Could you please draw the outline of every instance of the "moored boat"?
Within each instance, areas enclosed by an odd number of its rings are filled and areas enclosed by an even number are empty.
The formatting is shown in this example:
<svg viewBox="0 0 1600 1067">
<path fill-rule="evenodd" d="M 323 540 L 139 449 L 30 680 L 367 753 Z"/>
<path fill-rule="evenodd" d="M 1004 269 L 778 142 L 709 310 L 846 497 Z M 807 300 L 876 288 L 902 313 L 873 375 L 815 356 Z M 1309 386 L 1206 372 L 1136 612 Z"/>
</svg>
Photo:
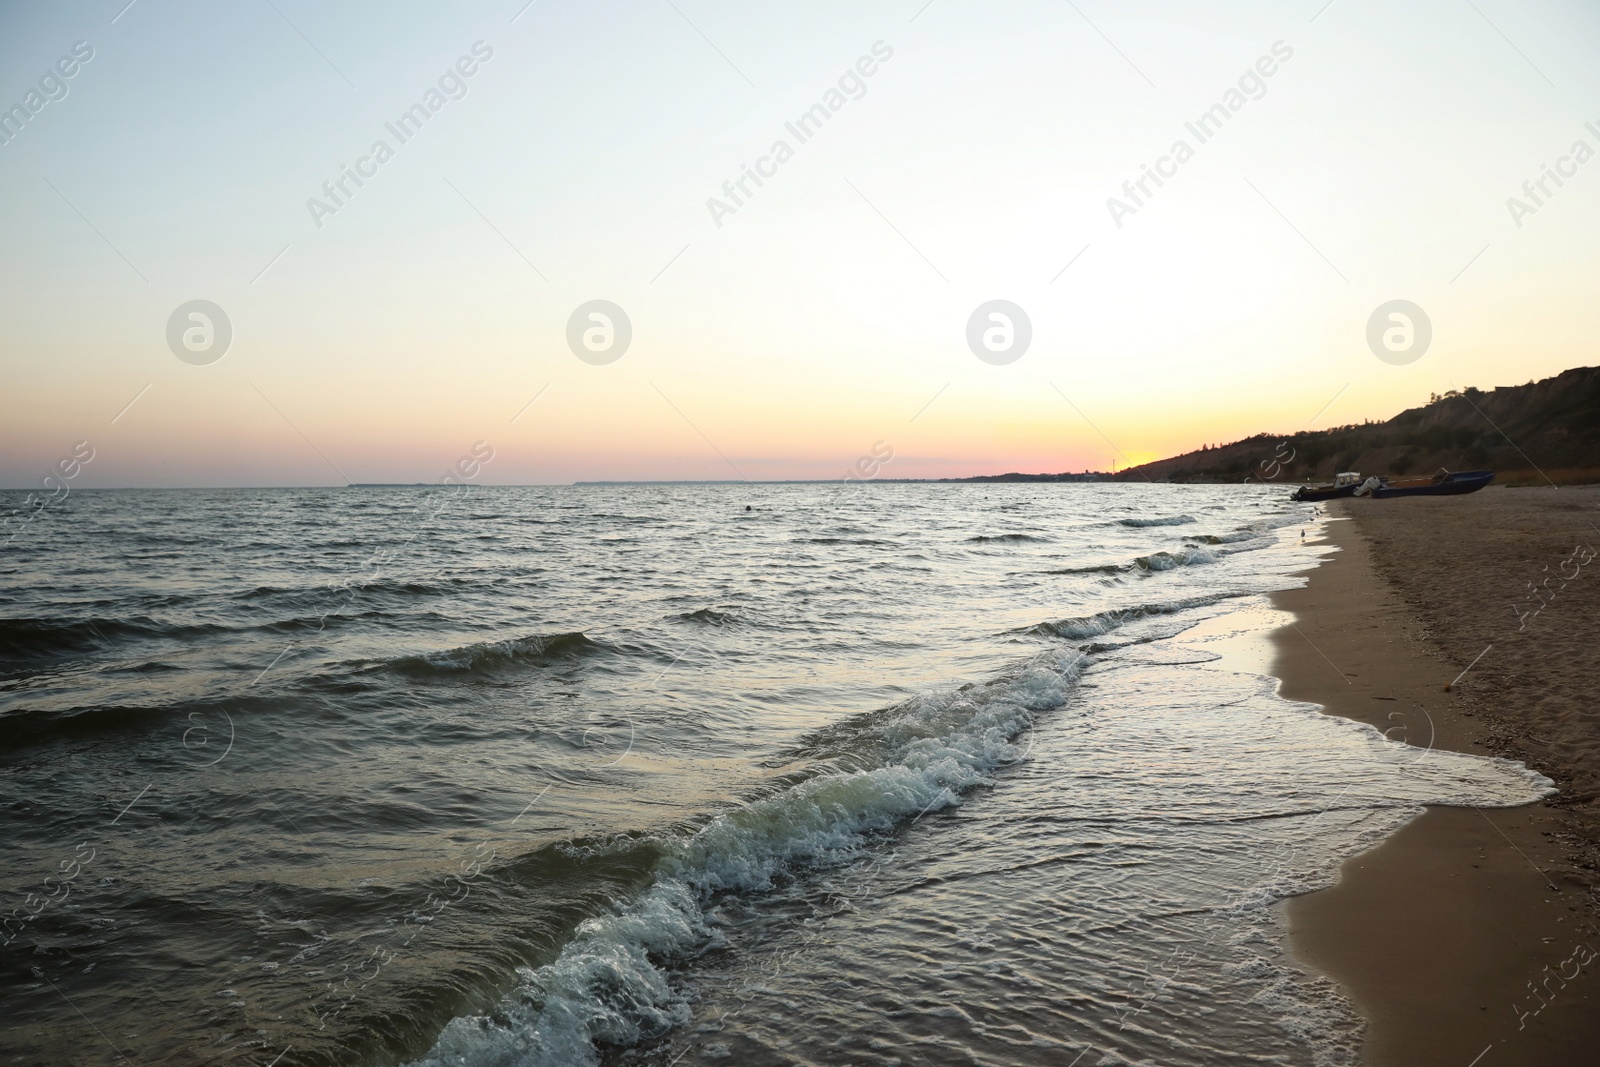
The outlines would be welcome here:
<svg viewBox="0 0 1600 1067">
<path fill-rule="evenodd" d="M 1384 480 L 1372 489 L 1370 495 L 1376 498 L 1384 498 L 1426 495 L 1458 495 L 1474 492 L 1489 484 L 1495 477 L 1495 471 L 1483 471 L 1450 472 L 1442 470 L 1432 477 L 1401 480 Z"/>
<path fill-rule="evenodd" d="M 1314 485 L 1305 485 L 1300 487 L 1291 495 L 1291 499 L 1300 502 L 1318 502 L 1353 495 L 1361 483 L 1361 478 L 1359 472 L 1342 472 L 1337 474 L 1334 482 Z"/>
</svg>

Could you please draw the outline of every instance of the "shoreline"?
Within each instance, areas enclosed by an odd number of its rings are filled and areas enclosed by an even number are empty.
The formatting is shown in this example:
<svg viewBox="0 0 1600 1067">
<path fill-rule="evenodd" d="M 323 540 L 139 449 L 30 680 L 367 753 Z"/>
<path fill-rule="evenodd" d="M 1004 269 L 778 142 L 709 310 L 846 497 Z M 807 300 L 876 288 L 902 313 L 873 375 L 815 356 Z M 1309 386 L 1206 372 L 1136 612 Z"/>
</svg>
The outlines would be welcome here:
<svg viewBox="0 0 1600 1067">
<path fill-rule="evenodd" d="M 1558 832 L 1558 815 L 1549 800 L 1513 809 L 1431 807 L 1378 847 L 1342 863 L 1336 886 L 1281 902 L 1275 910 L 1295 963 L 1337 981 L 1367 1024 L 1362 1056 L 1371 1067 L 1414 1067 L 1421 1064 L 1485 1067 L 1585 1062 L 1600 1046 L 1600 961 L 1581 966 L 1577 943 L 1600 947 L 1585 900 L 1591 887 L 1574 878 L 1551 834 Z M 1495 755 L 1478 742 L 1483 720 L 1471 693 L 1444 688 L 1460 670 L 1442 657 L 1426 624 L 1382 575 L 1378 563 L 1382 550 L 1337 503 L 1325 527 L 1325 538 L 1339 549 L 1310 573 L 1307 586 L 1273 594 L 1273 604 L 1296 618 L 1272 636 L 1281 696 L 1322 705 L 1325 712 L 1357 720 L 1417 747 Z"/>
</svg>

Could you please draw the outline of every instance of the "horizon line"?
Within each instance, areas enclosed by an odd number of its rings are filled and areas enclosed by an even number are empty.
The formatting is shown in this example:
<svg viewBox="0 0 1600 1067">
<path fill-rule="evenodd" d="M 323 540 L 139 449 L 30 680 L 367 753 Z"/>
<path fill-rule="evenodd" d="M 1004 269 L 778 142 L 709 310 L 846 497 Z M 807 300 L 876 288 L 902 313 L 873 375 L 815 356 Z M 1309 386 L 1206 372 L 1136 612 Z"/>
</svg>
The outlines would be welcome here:
<svg viewBox="0 0 1600 1067">
<path fill-rule="evenodd" d="M 888 484 L 983 484 L 997 482 L 1056 484 L 1110 480 L 1124 472 L 1038 473 L 1008 472 L 1004 474 L 933 478 L 731 479 L 626 479 L 536 483 L 423 482 L 322 484 L 218 485 L 170 486 L 139 485 L 79 487 L 78 492 L 153 491 L 228 491 L 319 489 L 409 489 L 452 488 L 466 484 L 481 489 L 544 488 L 649 485 L 818 485 L 883 483 Z M 34 485 L 0 486 L 0 492 L 36 492 Z"/>
</svg>

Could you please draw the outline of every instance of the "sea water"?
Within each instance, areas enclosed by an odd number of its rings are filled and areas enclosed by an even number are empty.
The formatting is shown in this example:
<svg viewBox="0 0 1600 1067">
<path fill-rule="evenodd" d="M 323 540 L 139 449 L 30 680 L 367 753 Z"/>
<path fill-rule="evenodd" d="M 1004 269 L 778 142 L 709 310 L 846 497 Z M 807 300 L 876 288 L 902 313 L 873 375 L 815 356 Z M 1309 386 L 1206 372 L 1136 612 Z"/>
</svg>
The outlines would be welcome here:
<svg viewBox="0 0 1600 1067">
<path fill-rule="evenodd" d="M 1267 908 L 1282 897 L 1330 883 L 1341 860 L 1370 847 L 1429 804 L 1520 805 L 1552 788 L 1519 764 L 1421 748 L 1422 728 L 1389 736 L 1278 696 L 1264 636 L 1286 621 L 1267 594 L 1298 584 L 1326 550 L 1314 511 L 1268 488 L 1109 484 L 742 485 L 79 492 L 0 549 L 1 983 L 0 1062 L 439 1065 L 1355 1063 L 1361 1026 L 1337 987 L 1289 965 Z"/>
</svg>

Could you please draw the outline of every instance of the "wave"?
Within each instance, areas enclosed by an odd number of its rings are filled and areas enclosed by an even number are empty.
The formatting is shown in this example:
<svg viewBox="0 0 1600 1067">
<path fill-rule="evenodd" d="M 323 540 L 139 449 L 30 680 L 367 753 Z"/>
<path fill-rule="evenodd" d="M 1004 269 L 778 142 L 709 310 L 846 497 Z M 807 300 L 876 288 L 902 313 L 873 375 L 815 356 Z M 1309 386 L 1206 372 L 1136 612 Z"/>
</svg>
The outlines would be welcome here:
<svg viewBox="0 0 1600 1067">
<path fill-rule="evenodd" d="M 978 543 L 1018 543 L 1035 542 L 1039 543 L 1048 542 L 1048 538 L 1033 535 L 1018 533 L 1009 533 L 994 535 L 978 535 L 967 538 L 967 542 Z"/>
<path fill-rule="evenodd" d="M 454 674 L 521 664 L 545 665 L 578 659 L 614 650 L 611 645 L 589 638 L 580 632 L 547 635 L 531 635 L 497 641 L 475 643 L 455 648 L 402 657 L 384 662 L 383 666 L 401 673 L 420 675 Z"/>
<path fill-rule="evenodd" d="M 1148 572 L 1164 571 L 1183 566 L 1214 563 L 1219 558 L 1218 554 L 1198 545 L 1186 547 L 1175 552 L 1161 551 L 1145 556 L 1137 557 L 1134 564 Z"/>
<path fill-rule="evenodd" d="M 674 618 L 684 621 L 719 626 L 730 625 L 743 621 L 737 614 L 722 612 L 708 608 L 703 608 L 696 610 L 677 614 Z"/>
<path fill-rule="evenodd" d="M 1193 540 L 1200 543 L 1215 545 L 1224 544 L 1230 544 L 1258 539 L 1267 536 L 1272 527 L 1256 526 L 1250 526 L 1230 533 L 1218 535 L 1207 534 L 1194 536 Z"/>
<path fill-rule="evenodd" d="M 1174 516 L 1153 518 L 1126 518 L 1115 520 L 1116 524 L 1135 528 L 1185 525 L 1199 521 L 1192 516 L 1186 514 Z"/>
<path fill-rule="evenodd" d="M 1136 557 L 1128 564 L 1104 564 L 1054 569 L 1043 573 L 1050 575 L 1097 574 L 1114 574 L 1137 570 L 1147 573 L 1168 570 L 1178 567 L 1213 563 L 1226 554 L 1248 549 L 1216 549 L 1206 546 L 1219 546 L 1243 541 L 1262 540 L 1261 531 L 1222 536 L 1202 535 L 1185 542 L 1184 548 L 1170 551 L 1164 550 Z"/>
<path fill-rule="evenodd" d="M 1078 640 L 1101 636 L 1130 623 L 1153 617 L 1173 614 L 1194 608 L 1208 606 L 1235 594 L 1221 593 L 1166 602 L 1138 605 L 1126 608 L 1105 610 L 1091 615 L 1044 622 L 1012 632 L 1033 635 Z"/>
<path fill-rule="evenodd" d="M 114 649 L 118 638 L 135 639 L 161 638 L 190 639 L 205 637 L 229 629 L 215 624 L 178 624 L 164 623 L 148 616 L 121 618 L 92 617 L 77 619 L 18 618 L 0 618 L 0 663 Z"/>
<path fill-rule="evenodd" d="M 239 695 L 224 701 L 203 697 L 158 704 L 99 704 L 57 708 L 17 708 L 0 716 L 0 761 L 7 760 L 31 747 L 75 740 L 101 741 L 122 734 L 150 735 L 164 728 L 169 729 L 173 745 L 196 750 L 183 742 L 185 733 L 193 727 L 201 737 L 206 730 L 221 731 L 225 722 L 238 721 L 268 706 L 261 698 Z"/>
<path fill-rule="evenodd" d="M 1042 572 L 1047 575 L 1103 574 L 1111 574 L 1122 573 L 1132 569 L 1132 564 L 1105 564 L 1080 567 L 1056 569 Z"/>
<path fill-rule="evenodd" d="M 854 763 L 853 769 L 827 769 L 718 814 L 698 828 L 661 836 L 651 885 L 634 899 L 581 924 L 553 963 L 519 970 L 518 988 L 490 1014 L 457 1018 L 445 1026 L 432 1050 L 412 1067 L 498 1067 L 531 1062 L 596 1066 L 600 1047 L 630 1047 L 690 1021 L 689 1003 L 670 981 L 669 966 L 712 940 L 707 911 L 719 893 L 767 890 L 786 871 L 836 865 L 854 859 L 870 841 L 924 812 L 959 804 L 964 791 L 994 782 L 994 773 L 1023 755 L 1014 742 L 1041 711 L 1063 705 L 1081 673 L 1082 654 L 1059 649 L 1040 654 L 991 682 L 921 697 L 831 729 L 819 744 L 838 757 L 823 764 Z"/>
<path fill-rule="evenodd" d="M 444 595 L 450 591 L 441 585 L 414 581 L 403 581 L 391 579 L 377 580 L 343 585 L 336 582 L 301 586 L 278 586 L 262 585 L 236 595 L 235 600 L 252 600 L 275 597 L 319 596 L 337 604 L 358 595 L 388 594 L 411 597 Z M 457 578 L 449 583 L 458 587 L 465 584 Z"/>
<path fill-rule="evenodd" d="M 876 539 L 864 538 L 813 537 L 805 539 L 806 543 L 823 544 L 882 545 L 891 544 L 891 542 Z"/>
</svg>

